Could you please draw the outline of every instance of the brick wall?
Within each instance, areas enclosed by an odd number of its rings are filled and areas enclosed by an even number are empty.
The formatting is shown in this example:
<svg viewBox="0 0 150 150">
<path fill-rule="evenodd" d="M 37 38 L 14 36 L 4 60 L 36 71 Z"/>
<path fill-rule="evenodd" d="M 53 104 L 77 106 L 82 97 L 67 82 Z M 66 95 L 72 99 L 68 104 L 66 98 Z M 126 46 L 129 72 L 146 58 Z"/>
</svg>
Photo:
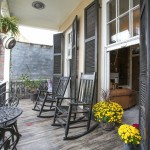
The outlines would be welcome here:
<svg viewBox="0 0 150 150">
<path fill-rule="evenodd" d="M 22 74 L 27 74 L 31 76 L 31 79 L 36 79 L 41 78 L 46 79 L 50 79 L 51 76 L 52 78 L 53 66 L 53 48 L 54 47 L 50 46 L 35 44 L 25 43 L 21 42 L 17 42 L 15 47 L 12 49 L 11 56 L 11 79 L 14 80 L 18 80 Z"/>
</svg>

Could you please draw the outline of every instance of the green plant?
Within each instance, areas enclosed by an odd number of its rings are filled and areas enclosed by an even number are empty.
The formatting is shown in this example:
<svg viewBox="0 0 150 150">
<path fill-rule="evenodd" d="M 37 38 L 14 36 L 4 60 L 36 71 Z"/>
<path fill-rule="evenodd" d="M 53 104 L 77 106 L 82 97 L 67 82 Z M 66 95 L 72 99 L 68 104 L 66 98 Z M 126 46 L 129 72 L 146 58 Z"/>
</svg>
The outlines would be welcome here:
<svg viewBox="0 0 150 150">
<path fill-rule="evenodd" d="M 23 75 L 22 74 L 21 79 L 25 86 L 31 90 L 31 92 L 33 92 L 37 91 L 40 86 L 42 82 L 42 80 L 41 79 L 35 80 L 30 80 L 30 79 L 28 75 Z"/>
<path fill-rule="evenodd" d="M 5 33 L 9 32 L 13 34 L 15 36 L 17 36 L 19 33 L 18 23 L 18 19 L 14 16 L 10 17 L 6 16 L 7 17 L 1 17 L 0 20 L 0 31 L 1 33 Z"/>
<path fill-rule="evenodd" d="M 135 127 L 131 125 L 125 124 L 124 124 L 120 126 L 118 130 L 118 133 L 122 140 L 127 144 L 136 144 L 134 145 L 140 144 L 141 138 L 141 136 L 139 130 Z"/>
<path fill-rule="evenodd" d="M 122 121 L 123 110 L 122 106 L 121 106 L 118 104 L 114 102 L 108 101 L 101 101 L 97 103 L 93 106 L 93 111 L 95 120 L 98 122 L 108 122 L 121 123 Z"/>
</svg>

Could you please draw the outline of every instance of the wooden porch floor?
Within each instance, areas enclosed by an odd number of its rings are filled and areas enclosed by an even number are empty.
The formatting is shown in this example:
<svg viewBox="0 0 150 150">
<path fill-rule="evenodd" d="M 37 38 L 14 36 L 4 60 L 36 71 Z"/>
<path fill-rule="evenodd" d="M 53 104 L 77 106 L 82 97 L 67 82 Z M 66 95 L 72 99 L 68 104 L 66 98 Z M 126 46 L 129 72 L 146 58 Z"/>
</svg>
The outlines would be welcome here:
<svg viewBox="0 0 150 150">
<path fill-rule="evenodd" d="M 17 147 L 18 150 L 111 150 L 121 150 L 123 149 L 123 145 L 117 133 L 117 127 L 115 130 L 111 131 L 105 131 L 98 127 L 92 132 L 80 138 L 73 140 L 65 141 L 63 140 L 64 134 L 64 129 L 51 126 L 52 120 L 52 118 L 38 118 L 37 116 L 38 112 L 32 110 L 33 104 L 29 99 L 20 100 L 20 102 L 19 107 L 23 109 L 23 113 L 18 119 L 18 127 L 19 131 L 22 135 L 18 144 Z"/>
</svg>

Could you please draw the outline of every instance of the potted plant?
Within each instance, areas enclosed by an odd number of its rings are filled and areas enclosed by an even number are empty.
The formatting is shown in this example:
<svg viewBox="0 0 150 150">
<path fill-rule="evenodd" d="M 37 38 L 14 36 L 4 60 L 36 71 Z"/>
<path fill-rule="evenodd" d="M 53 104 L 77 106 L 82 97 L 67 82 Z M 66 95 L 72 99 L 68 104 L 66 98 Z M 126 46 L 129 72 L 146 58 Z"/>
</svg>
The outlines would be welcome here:
<svg viewBox="0 0 150 150">
<path fill-rule="evenodd" d="M 123 112 L 124 112 L 122 106 L 115 102 L 110 101 L 108 91 L 107 92 L 103 91 L 102 97 L 104 98 L 103 100 L 97 103 L 93 106 L 93 109 L 94 117 L 96 121 L 97 122 L 101 123 L 103 129 L 106 130 L 110 130 L 114 129 L 116 123 L 117 124 L 121 124 L 122 120 Z"/>
<path fill-rule="evenodd" d="M 10 17 L 6 16 L 7 17 L 1 17 L 0 20 L 0 32 L 6 34 L 8 32 L 10 32 L 12 35 L 17 36 L 19 33 L 18 23 L 18 19 L 14 16 Z"/>
<path fill-rule="evenodd" d="M 22 74 L 21 79 L 24 84 L 28 89 L 30 93 L 30 97 L 32 101 L 35 101 L 38 95 L 39 88 L 42 82 L 42 80 L 41 79 L 35 80 L 30 80 L 29 76 L 27 75 L 23 75 Z"/>
<path fill-rule="evenodd" d="M 118 130 L 118 133 L 120 137 L 124 142 L 124 150 L 134 150 L 138 149 L 138 145 L 139 145 L 141 140 L 141 136 L 139 130 L 139 129 L 132 125 L 124 124 L 120 126 Z"/>
</svg>

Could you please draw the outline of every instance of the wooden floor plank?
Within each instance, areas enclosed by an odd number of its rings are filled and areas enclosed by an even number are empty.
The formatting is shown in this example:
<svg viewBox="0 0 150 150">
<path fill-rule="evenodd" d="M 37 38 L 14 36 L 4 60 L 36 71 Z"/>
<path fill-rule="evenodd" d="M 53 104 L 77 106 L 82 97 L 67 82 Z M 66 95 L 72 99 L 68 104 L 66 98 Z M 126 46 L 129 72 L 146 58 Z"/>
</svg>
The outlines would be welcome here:
<svg viewBox="0 0 150 150">
<path fill-rule="evenodd" d="M 20 100 L 20 102 L 19 107 L 23 109 L 23 113 L 18 119 L 18 129 L 22 136 L 17 146 L 17 150 L 123 150 L 123 144 L 119 137 L 117 133 L 117 127 L 115 130 L 111 131 L 105 131 L 98 127 L 92 132 L 80 138 L 73 140 L 64 141 L 63 139 L 64 135 L 64 130 L 65 129 L 52 126 L 51 127 L 52 122 L 52 118 L 37 118 L 38 112 L 32 110 L 33 106 L 33 101 L 32 103 L 29 99 Z"/>
</svg>

